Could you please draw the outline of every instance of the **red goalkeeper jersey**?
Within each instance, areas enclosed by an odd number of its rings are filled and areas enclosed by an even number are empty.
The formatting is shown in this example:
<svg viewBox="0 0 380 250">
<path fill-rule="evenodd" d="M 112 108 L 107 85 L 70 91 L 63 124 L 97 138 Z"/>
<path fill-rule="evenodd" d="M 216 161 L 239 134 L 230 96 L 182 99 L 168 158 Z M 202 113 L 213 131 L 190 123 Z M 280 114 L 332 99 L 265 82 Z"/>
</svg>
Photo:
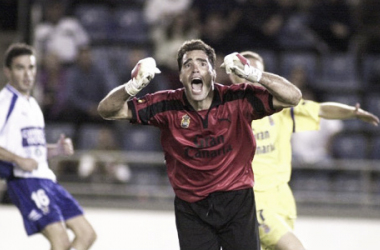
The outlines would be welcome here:
<svg viewBox="0 0 380 250">
<path fill-rule="evenodd" d="M 215 92 L 211 107 L 207 110 L 195 111 L 189 103 L 187 99 L 183 88 L 175 90 L 161 91 L 128 101 L 128 105 L 133 114 L 132 123 L 157 126 L 161 131 L 161 142 L 165 157 L 169 179 L 176 195 L 185 201 L 194 202 L 206 198 L 211 192 L 238 190 L 253 187 L 254 179 L 251 164 L 254 156 L 256 145 L 251 126 L 251 121 L 274 113 L 278 111 L 273 109 L 272 96 L 266 89 L 248 84 L 226 86 L 219 84 L 215 84 Z"/>
</svg>

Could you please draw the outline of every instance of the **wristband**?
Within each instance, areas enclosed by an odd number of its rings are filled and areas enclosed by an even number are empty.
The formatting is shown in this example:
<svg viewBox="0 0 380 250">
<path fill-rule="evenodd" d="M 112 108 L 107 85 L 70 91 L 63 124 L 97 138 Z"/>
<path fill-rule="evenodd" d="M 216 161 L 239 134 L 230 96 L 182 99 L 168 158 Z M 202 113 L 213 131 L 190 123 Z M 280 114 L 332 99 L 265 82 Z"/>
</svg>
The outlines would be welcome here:
<svg viewBox="0 0 380 250">
<path fill-rule="evenodd" d="M 134 79 L 131 79 L 131 80 L 127 82 L 124 86 L 126 92 L 131 96 L 135 96 L 140 90 L 141 89 L 136 88 L 134 83 Z"/>
<path fill-rule="evenodd" d="M 246 79 L 249 79 L 254 81 L 255 82 L 259 82 L 261 80 L 263 72 L 262 71 L 258 69 L 253 67 L 246 64 L 245 67 L 244 72 L 246 75 Z"/>
</svg>

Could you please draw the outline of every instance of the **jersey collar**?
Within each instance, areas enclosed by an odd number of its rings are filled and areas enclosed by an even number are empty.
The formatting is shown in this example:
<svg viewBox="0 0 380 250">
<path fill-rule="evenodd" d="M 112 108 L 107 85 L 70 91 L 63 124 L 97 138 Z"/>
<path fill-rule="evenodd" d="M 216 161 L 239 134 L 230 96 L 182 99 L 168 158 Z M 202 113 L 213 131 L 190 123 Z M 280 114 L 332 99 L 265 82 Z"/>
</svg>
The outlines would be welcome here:
<svg viewBox="0 0 380 250">
<path fill-rule="evenodd" d="M 221 104 L 222 102 L 220 91 L 219 86 L 220 88 L 219 84 L 215 83 L 214 86 L 214 94 L 213 99 L 211 105 L 209 109 L 210 109 Z M 194 111 L 196 110 L 192 107 L 192 106 L 188 100 L 186 96 L 185 91 L 183 91 L 183 98 L 185 107 L 189 110 Z"/>
</svg>

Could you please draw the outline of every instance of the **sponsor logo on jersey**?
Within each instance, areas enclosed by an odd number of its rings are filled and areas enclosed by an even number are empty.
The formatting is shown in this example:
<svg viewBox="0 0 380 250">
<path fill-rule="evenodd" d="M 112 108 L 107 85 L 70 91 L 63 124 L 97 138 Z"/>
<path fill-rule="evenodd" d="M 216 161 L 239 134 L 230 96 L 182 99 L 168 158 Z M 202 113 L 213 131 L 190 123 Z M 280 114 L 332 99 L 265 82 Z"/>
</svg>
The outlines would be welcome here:
<svg viewBox="0 0 380 250">
<path fill-rule="evenodd" d="M 219 135 L 221 136 L 206 136 L 208 137 L 195 136 L 194 140 L 194 144 L 195 148 L 191 147 L 187 147 L 185 150 L 185 155 L 190 158 L 214 158 L 221 155 L 224 155 L 232 151 L 232 145 L 228 144 L 229 145 L 225 145 L 225 139 L 223 135 Z M 210 150 L 210 148 L 218 148 L 214 150 Z M 222 145 L 222 147 L 217 147 L 215 146 Z"/>
<path fill-rule="evenodd" d="M 39 127 L 26 127 L 28 128 L 24 128 L 21 130 L 22 138 L 22 143 L 23 147 L 34 146 L 42 146 L 46 144 L 45 136 L 43 128 Z"/>
<path fill-rule="evenodd" d="M 265 154 L 273 152 L 275 150 L 275 146 L 272 144 L 267 144 L 269 145 L 265 145 L 257 146 L 256 151 L 256 155 L 263 154 Z"/>
</svg>

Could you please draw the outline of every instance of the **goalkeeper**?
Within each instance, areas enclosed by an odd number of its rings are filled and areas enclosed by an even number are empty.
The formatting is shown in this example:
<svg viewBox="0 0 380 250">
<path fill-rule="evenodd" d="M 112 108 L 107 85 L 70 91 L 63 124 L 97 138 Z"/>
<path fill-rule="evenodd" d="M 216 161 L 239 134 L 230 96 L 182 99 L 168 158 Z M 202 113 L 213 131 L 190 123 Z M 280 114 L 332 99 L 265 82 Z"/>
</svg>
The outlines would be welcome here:
<svg viewBox="0 0 380 250">
<path fill-rule="evenodd" d="M 142 59 L 132 71 L 132 79 L 123 85 L 115 88 L 99 103 L 98 110 L 101 116 L 106 119 L 129 119 L 131 123 L 156 126 L 161 130 L 161 143 L 164 151 L 169 179 L 175 194 L 174 204 L 177 230 L 181 250 L 260 250 L 253 188 L 254 178 L 251 166 L 255 151 L 255 142 L 251 127 L 251 122 L 297 104 L 301 98 L 301 93 L 298 88 L 283 78 L 246 65 L 246 59 L 238 54 L 233 53 L 225 57 L 224 66 L 228 71 L 239 75 L 252 82 L 259 82 L 265 87 L 258 87 L 248 84 L 226 86 L 215 82 L 215 50 L 200 40 L 191 40 L 185 42 L 179 49 L 177 59 L 179 70 L 179 79 L 183 85 L 183 88 L 152 93 L 139 98 L 133 97 L 159 73 L 153 58 Z"/>
</svg>

